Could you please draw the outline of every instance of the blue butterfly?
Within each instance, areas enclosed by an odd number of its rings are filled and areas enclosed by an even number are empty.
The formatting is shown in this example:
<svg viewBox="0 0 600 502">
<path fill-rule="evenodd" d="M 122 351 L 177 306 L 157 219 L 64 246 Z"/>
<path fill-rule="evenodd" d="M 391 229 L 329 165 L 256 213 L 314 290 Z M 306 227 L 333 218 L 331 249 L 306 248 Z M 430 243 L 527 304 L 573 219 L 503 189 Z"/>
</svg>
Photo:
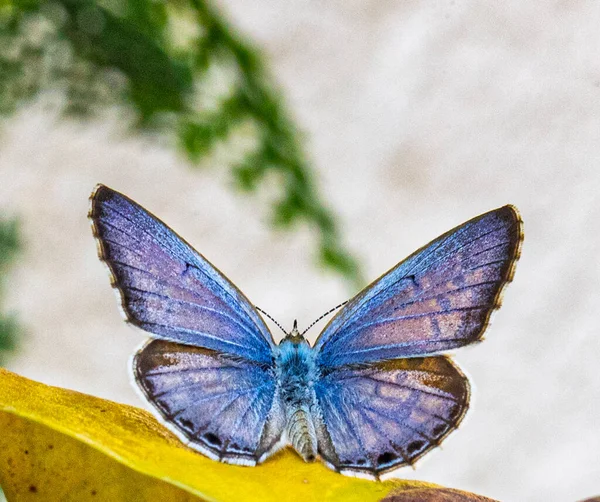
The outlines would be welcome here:
<svg viewBox="0 0 600 502">
<path fill-rule="evenodd" d="M 355 296 L 329 322 L 312 348 L 295 326 L 277 346 L 257 309 L 226 277 L 166 225 L 129 198 L 101 184 L 92 193 L 90 216 L 102 259 L 108 264 L 128 321 L 155 336 L 133 357 L 134 378 L 162 421 L 188 445 L 211 458 L 233 464 L 256 465 L 289 443 L 306 462 L 320 458 L 330 468 L 345 474 L 376 477 L 405 465 L 410 465 L 441 442 L 458 426 L 467 411 L 470 394 L 469 381 L 449 357 L 437 354 L 481 340 L 504 287 L 512 278 L 522 242 L 522 223 L 516 209 L 508 205 L 476 217 L 427 244 Z"/>
</svg>

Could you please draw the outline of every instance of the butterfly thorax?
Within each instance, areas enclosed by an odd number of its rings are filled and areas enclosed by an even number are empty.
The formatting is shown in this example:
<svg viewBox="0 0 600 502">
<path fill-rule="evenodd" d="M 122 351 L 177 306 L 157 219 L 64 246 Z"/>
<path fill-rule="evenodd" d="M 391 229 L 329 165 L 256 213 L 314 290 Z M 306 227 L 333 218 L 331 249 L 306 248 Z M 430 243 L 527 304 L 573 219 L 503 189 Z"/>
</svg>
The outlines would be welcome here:
<svg viewBox="0 0 600 502">
<path fill-rule="evenodd" d="M 301 336 L 288 336 L 279 345 L 276 360 L 280 398 L 285 408 L 286 420 L 287 424 L 286 429 L 288 438 L 292 445 L 306 461 L 313 461 L 317 454 L 317 438 L 312 417 L 312 410 L 315 409 L 316 398 L 313 387 L 314 383 L 317 378 L 317 371 L 313 351 L 306 340 Z"/>
</svg>

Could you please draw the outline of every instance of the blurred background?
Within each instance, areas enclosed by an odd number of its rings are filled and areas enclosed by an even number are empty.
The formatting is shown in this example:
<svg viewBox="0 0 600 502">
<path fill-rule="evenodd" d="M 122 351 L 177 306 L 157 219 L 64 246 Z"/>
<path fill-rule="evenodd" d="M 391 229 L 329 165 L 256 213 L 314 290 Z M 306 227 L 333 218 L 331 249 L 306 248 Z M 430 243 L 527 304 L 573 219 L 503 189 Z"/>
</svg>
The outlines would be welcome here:
<svg viewBox="0 0 600 502">
<path fill-rule="evenodd" d="M 456 360 L 471 377 L 476 391 L 465 425 L 413 470 L 400 470 L 397 475 L 466 490 L 504 501 L 572 501 L 600 493 L 600 336 L 597 319 L 600 277 L 600 74 L 597 2 L 483 2 L 461 0 L 436 2 L 211 0 L 191 2 L 34 0 L 0 5 L 0 231 L 0 360 L 5 367 L 28 378 L 143 407 L 129 383 L 127 358 L 146 337 L 123 323 L 87 221 L 88 196 L 97 182 L 123 192 L 163 219 L 218 267 L 255 303 L 289 329 L 296 317 L 301 328 L 360 289 L 423 244 L 473 216 L 510 202 L 518 207 L 525 222 L 525 243 L 516 274 L 483 344 L 456 351 Z M 323 321 L 308 334 L 315 340 Z"/>
</svg>

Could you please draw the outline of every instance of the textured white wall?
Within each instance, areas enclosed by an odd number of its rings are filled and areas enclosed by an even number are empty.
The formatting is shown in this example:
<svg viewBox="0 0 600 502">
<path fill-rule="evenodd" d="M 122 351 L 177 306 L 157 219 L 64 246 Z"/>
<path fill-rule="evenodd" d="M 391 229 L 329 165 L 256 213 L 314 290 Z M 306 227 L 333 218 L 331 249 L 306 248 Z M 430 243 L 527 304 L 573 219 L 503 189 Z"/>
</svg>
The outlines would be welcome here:
<svg viewBox="0 0 600 502">
<path fill-rule="evenodd" d="M 570 501 L 600 493 L 600 334 L 598 329 L 600 230 L 600 57 L 599 5 L 596 1 L 541 2 L 298 1 L 219 1 L 227 15 L 266 51 L 272 68 L 307 139 L 307 149 L 318 170 L 321 189 L 339 215 L 348 240 L 364 261 L 369 278 L 378 276 L 416 248 L 462 221 L 508 202 L 517 205 L 525 221 L 525 243 L 515 279 L 484 343 L 457 351 L 456 358 L 474 380 L 475 400 L 465 425 L 414 471 L 400 471 L 400 475 L 476 492 L 505 501 Z M 322 275 L 311 266 L 311 236 L 304 232 L 294 235 L 274 234 L 259 220 L 265 220 L 262 203 L 230 193 L 223 170 L 191 171 L 169 149 L 148 139 L 126 137 L 116 118 L 90 125 L 60 122 L 41 107 L 32 107 L 5 125 L 0 142 L 0 207 L 21 215 L 27 253 L 12 277 L 7 299 L 29 330 L 21 352 L 9 368 L 31 378 L 125 402 L 141 404 L 128 384 L 127 358 L 144 337 L 122 324 L 86 219 L 87 197 L 97 181 L 127 193 L 168 222 L 217 265 L 256 303 L 289 327 L 296 316 L 303 325 L 345 298 L 347 292 L 336 278 Z"/>
</svg>

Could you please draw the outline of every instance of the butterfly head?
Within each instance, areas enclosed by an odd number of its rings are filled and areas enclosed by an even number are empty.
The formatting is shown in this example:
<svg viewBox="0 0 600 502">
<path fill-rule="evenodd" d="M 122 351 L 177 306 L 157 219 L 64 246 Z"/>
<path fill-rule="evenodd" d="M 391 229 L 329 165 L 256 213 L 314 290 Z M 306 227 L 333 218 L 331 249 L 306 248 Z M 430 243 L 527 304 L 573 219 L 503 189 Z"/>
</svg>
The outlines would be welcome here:
<svg viewBox="0 0 600 502">
<path fill-rule="evenodd" d="M 287 333 L 285 338 L 283 339 L 296 343 L 306 342 L 306 340 L 303 335 L 299 332 L 297 324 L 297 320 L 294 320 L 294 322 L 292 330 L 288 333 Z"/>
</svg>

